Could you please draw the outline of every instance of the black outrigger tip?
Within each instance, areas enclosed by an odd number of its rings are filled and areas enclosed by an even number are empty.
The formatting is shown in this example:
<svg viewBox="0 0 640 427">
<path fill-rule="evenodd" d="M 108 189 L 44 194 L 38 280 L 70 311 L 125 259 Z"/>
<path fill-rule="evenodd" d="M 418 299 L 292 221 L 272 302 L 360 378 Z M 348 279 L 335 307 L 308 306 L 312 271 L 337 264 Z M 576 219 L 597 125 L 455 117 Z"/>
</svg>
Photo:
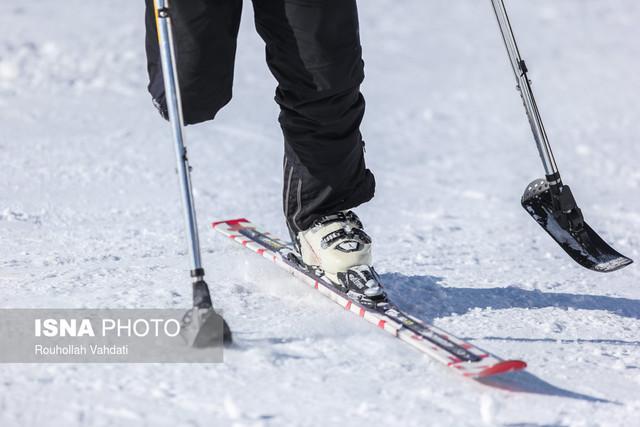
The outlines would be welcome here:
<svg viewBox="0 0 640 427">
<path fill-rule="evenodd" d="M 575 261 L 584 267 L 599 272 L 609 272 L 617 270 L 630 264 L 634 261 L 620 254 L 608 244 L 585 222 L 581 211 L 578 207 L 569 186 L 563 185 L 558 176 L 552 176 L 545 179 L 536 179 L 528 185 L 522 197 L 521 203 L 524 208 Z M 550 181 L 556 184 L 550 185 Z"/>
<path fill-rule="evenodd" d="M 181 334 L 189 346 L 199 348 L 214 347 L 224 345 L 228 345 L 232 343 L 232 335 L 229 326 L 222 316 L 213 309 L 208 286 L 204 280 L 199 280 L 193 283 L 193 298 L 194 306 L 186 312 L 183 318 L 181 330 Z"/>
</svg>

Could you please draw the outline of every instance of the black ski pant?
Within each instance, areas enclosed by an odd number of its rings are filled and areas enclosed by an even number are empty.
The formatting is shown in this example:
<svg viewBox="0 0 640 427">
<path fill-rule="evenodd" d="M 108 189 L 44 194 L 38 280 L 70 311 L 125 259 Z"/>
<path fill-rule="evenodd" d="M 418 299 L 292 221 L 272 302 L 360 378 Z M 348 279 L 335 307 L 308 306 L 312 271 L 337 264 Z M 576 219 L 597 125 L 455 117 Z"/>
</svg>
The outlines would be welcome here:
<svg viewBox="0 0 640 427">
<path fill-rule="evenodd" d="M 359 33 L 356 0 L 253 0 L 256 28 L 266 45 L 266 59 L 269 67 L 278 82 L 275 98 L 281 109 L 279 120 L 284 136 L 284 179 L 283 204 L 288 226 L 294 232 L 306 229 L 320 216 L 353 207 L 372 199 L 376 182 L 364 162 L 364 145 L 359 128 L 364 113 L 365 103 L 359 88 L 364 76 Z M 231 98 L 236 43 L 243 0 L 174 0 L 171 4 L 178 70 L 185 124 L 192 124 L 212 119 Z M 146 49 L 150 82 L 148 87 L 156 106 L 166 119 L 167 114 L 152 0 L 146 0 Z"/>
</svg>

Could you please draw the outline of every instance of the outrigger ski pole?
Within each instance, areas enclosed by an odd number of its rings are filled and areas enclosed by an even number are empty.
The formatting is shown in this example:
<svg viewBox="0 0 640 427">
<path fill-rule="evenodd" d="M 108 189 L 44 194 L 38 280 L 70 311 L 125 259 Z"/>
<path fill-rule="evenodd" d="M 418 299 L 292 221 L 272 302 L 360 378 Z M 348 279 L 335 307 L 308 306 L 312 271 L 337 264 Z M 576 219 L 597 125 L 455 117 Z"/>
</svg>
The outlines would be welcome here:
<svg viewBox="0 0 640 427">
<path fill-rule="evenodd" d="M 223 342 L 231 342 L 231 333 L 227 324 L 213 309 L 208 285 L 204 280 L 205 273 L 202 266 L 196 216 L 190 177 L 190 169 L 183 137 L 183 117 L 172 32 L 169 4 L 169 0 L 154 0 L 155 12 L 161 58 L 166 100 L 169 118 L 171 124 L 177 159 L 177 165 L 188 239 L 193 267 L 191 271 L 193 295 L 193 307 L 184 315 L 181 333 L 190 346 L 203 347 L 219 345 Z"/>
<path fill-rule="evenodd" d="M 535 180 L 527 186 L 521 200 L 522 206 L 576 262 L 589 269 L 600 272 L 610 272 L 624 267 L 634 262 L 613 249 L 585 222 L 581 211 L 578 207 L 569 186 L 563 184 L 544 126 L 533 95 L 526 65 L 519 52 L 503 0 L 491 0 L 492 4 L 517 83 L 517 88 L 520 93 L 533 134 L 545 171 L 545 178 Z"/>
</svg>

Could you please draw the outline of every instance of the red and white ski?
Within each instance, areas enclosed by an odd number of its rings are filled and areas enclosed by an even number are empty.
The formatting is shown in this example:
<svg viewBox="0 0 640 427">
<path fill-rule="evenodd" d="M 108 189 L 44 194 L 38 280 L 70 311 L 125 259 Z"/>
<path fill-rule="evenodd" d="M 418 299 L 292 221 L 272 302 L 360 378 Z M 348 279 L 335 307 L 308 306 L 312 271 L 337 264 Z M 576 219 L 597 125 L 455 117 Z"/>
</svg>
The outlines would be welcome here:
<svg viewBox="0 0 640 427">
<path fill-rule="evenodd" d="M 379 304 L 374 308 L 361 305 L 336 288 L 322 273 L 300 263 L 297 258 L 291 255 L 296 253 L 290 245 L 258 227 L 245 219 L 236 219 L 212 223 L 213 228 L 245 247 L 264 257 L 309 285 L 350 312 L 370 322 L 466 377 L 475 378 L 486 377 L 526 368 L 526 363 L 519 360 L 504 360 L 450 334 L 443 330 L 404 313 L 389 301 Z"/>
</svg>

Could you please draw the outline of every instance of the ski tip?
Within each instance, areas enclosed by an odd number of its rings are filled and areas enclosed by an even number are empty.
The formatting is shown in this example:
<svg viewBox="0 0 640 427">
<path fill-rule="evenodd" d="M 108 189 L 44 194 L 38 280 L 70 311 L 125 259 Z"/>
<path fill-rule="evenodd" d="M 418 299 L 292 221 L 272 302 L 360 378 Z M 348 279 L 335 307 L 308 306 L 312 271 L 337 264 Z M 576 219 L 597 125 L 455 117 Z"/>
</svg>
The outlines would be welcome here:
<svg viewBox="0 0 640 427">
<path fill-rule="evenodd" d="M 514 371 L 518 371 L 526 368 L 527 366 L 526 362 L 519 360 L 504 360 L 483 370 L 474 377 L 478 378 L 482 378 Z"/>
<path fill-rule="evenodd" d="M 621 255 L 620 256 L 594 265 L 591 269 L 598 272 L 611 272 L 616 271 L 625 267 L 633 263 L 633 260 L 625 256 Z"/>
<path fill-rule="evenodd" d="M 212 223 L 212 227 L 215 228 L 220 225 L 222 224 L 233 225 L 237 225 L 241 223 L 247 223 L 250 221 L 245 218 L 239 218 L 237 219 L 227 220 L 221 221 L 217 221 Z"/>
</svg>

